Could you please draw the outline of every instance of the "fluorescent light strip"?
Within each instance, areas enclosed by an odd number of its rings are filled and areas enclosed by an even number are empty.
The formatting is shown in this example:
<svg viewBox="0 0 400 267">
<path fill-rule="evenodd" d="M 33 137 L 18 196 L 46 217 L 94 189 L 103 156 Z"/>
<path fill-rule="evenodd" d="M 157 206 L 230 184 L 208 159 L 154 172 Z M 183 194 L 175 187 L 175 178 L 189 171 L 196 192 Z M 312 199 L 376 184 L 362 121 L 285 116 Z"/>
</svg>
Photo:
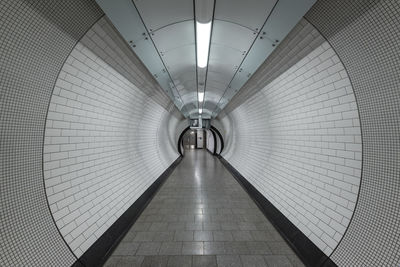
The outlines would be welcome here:
<svg viewBox="0 0 400 267">
<path fill-rule="evenodd" d="M 203 102 L 204 98 L 204 92 L 199 92 L 198 94 L 198 98 L 199 102 Z"/>
<path fill-rule="evenodd" d="M 202 114 L 203 109 L 201 108 L 199 108 L 199 114 Z"/>
<path fill-rule="evenodd" d="M 197 63 L 198 67 L 203 68 L 207 67 L 208 59 L 209 49 L 211 30 L 211 22 L 205 23 L 196 22 L 196 30 L 197 52 Z"/>
</svg>

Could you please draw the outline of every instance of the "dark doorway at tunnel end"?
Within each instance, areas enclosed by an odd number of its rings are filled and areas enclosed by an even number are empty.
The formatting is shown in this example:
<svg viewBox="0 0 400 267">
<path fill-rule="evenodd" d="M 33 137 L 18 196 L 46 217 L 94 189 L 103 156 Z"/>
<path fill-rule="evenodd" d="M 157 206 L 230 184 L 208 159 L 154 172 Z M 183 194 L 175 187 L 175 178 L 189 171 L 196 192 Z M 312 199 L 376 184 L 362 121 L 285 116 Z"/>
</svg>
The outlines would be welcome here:
<svg viewBox="0 0 400 267">
<path fill-rule="evenodd" d="M 211 125 L 209 129 L 212 133 L 214 138 L 215 143 L 214 144 L 214 150 L 213 155 L 218 156 L 221 154 L 224 148 L 224 141 L 222 135 L 219 131 L 218 129 Z M 190 126 L 188 126 L 182 131 L 178 139 L 177 146 L 178 154 L 179 152 L 180 156 L 184 156 L 183 142 L 183 138 L 187 131 L 190 130 Z M 215 134 L 217 134 L 220 142 L 220 149 L 218 153 L 217 149 L 217 139 Z"/>
</svg>

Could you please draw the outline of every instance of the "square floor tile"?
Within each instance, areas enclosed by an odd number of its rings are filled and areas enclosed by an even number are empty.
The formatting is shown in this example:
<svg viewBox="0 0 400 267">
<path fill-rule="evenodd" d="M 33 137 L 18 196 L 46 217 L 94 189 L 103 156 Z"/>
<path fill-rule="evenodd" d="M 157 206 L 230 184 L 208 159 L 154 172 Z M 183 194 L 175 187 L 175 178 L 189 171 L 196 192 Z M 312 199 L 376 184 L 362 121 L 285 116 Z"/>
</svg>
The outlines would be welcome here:
<svg viewBox="0 0 400 267">
<path fill-rule="evenodd" d="M 153 241 L 154 238 L 156 234 L 155 232 L 149 232 L 145 231 L 147 232 L 137 232 L 135 238 L 134 237 L 133 241 L 138 242 Z"/>
<path fill-rule="evenodd" d="M 267 255 L 273 254 L 272 253 L 268 245 L 267 246 L 267 242 L 261 241 L 248 241 L 246 243 L 249 250 L 250 254 Z"/>
<path fill-rule="evenodd" d="M 203 243 L 204 247 L 204 255 L 211 255 L 226 254 L 225 251 L 224 242 L 205 242 Z"/>
<path fill-rule="evenodd" d="M 217 267 L 217 263 L 216 256 L 193 256 L 193 267 Z"/>
<path fill-rule="evenodd" d="M 121 242 L 114 251 L 112 255 L 121 256 L 135 255 L 136 252 L 139 246 L 139 243 L 135 242 Z"/>
<path fill-rule="evenodd" d="M 272 253 L 272 254 L 281 255 L 293 255 L 294 253 L 294 252 L 289 246 L 286 242 L 282 241 L 279 241 L 275 242 L 268 242 L 268 245 Z"/>
<path fill-rule="evenodd" d="M 144 257 L 142 256 L 123 256 L 120 261 L 119 261 L 117 266 L 120 267 L 139 267 L 141 266 L 144 259 Z"/>
<path fill-rule="evenodd" d="M 199 231 L 203 230 L 203 228 L 202 223 L 186 223 L 185 228 L 185 230 L 193 231 L 194 230 Z"/>
<path fill-rule="evenodd" d="M 147 231 L 151 225 L 151 223 L 145 222 L 139 222 L 137 220 L 130 230 L 130 232 L 135 231 Z"/>
<path fill-rule="evenodd" d="M 204 253 L 204 249 L 203 242 L 183 242 L 182 253 L 182 255 L 203 255 Z"/>
<path fill-rule="evenodd" d="M 241 263 L 240 257 L 237 255 L 218 255 L 217 257 L 217 261 L 218 267 L 242 267 L 243 265 Z"/>
<path fill-rule="evenodd" d="M 175 232 L 173 231 L 164 231 L 160 232 L 157 232 L 154 236 L 152 241 L 165 241 L 163 242 L 169 241 L 173 241 Z"/>
<path fill-rule="evenodd" d="M 168 263 L 168 256 L 144 256 L 144 260 L 141 267 L 166 267 Z"/>
<path fill-rule="evenodd" d="M 192 265 L 192 256 L 169 256 L 168 263 L 167 267 L 191 267 Z"/>
<path fill-rule="evenodd" d="M 170 222 L 168 225 L 168 230 L 174 230 L 172 231 L 178 230 L 182 231 L 186 230 L 186 223 L 184 222 Z"/>
<path fill-rule="evenodd" d="M 246 255 L 250 254 L 250 252 L 246 242 L 228 241 L 226 242 L 224 242 L 225 253 L 228 254 L 235 255 L 239 255 L 243 254 Z"/>
<path fill-rule="evenodd" d="M 142 243 L 141 243 L 136 253 L 136 255 L 158 255 L 161 246 L 161 242 L 144 242 Z"/>
<path fill-rule="evenodd" d="M 289 260 L 285 255 L 268 255 L 263 257 L 268 266 L 269 267 L 291 267 L 293 266 Z"/>
<path fill-rule="evenodd" d="M 213 235 L 214 241 L 233 241 L 233 237 L 230 231 L 213 231 Z"/>
<path fill-rule="evenodd" d="M 250 233 L 249 231 L 232 231 L 232 234 L 235 241 L 253 241 L 253 237 Z"/>
<path fill-rule="evenodd" d="M 213 241 L 213 233 L 210 231 L 195 231 L 194 234 L 194 241 Z"/>
<path fill-rule="evenodd" d="M 161 245 L 160 252 L 159 250 L 159 255 L 181 255 L 182 249 L 182 242 L 163 242 Z"/>
<path fill-rule="evenodd" d="M 174 241 L 193 241 L 194 235 L 193 231 L 176 231 L 174 237 Z"/>
<path fill-rule="evenodd" d="M 240 255 L 241 261 L 243 265 L 244 266 L 261 267 L 267 267 L 267 265 L 265 261 L 264 260 L 263 256 L 259 255 Z"/>
<path fill-rule="evenodd" d="M 251 234 L 255 242 L 256 241 L 273 241 L 275 240 L 271 234 L 272 233 L 269 230 L 261 231 L 256 230 L 258 231 L 250 231 Z"/>
<path fill-rule="evenodd" d="M 226 231 L 239 230 L 239 226 L 237 222 L 221 222 L 221 230 Z"/>
<path fill-rule="evenodd" d="M 217 222 L 204 222 L 203 225 L 203 230 L 207 231 L 214 230 L 221 230 L 221 224 Z"/>
<path fill-rule="evenodd" d="M 168 230 L 168 223 L 166 222 L 153 222 L 150 227 L 149 230 L 150 231 L 164 231 Z"/>
</svg>

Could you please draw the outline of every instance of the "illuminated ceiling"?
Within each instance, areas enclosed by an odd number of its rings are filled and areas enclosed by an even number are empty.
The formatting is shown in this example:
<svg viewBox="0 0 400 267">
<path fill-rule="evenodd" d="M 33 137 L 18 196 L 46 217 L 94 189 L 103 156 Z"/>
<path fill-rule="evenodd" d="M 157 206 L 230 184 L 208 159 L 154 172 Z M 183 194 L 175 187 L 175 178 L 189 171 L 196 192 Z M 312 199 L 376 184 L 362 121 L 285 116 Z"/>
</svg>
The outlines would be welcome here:
<svg viewBox="0 0 400 267">
<path fill-rule="evenodd" d="M 193 0 L 97 0 L 98 3 L 132 49 L 153 75 L 181 112 L 187 117 L 193 118 L 198 117 L 201 112 L 203 118 L 215 118 L 219 113 L 273 51 L 307 11 L 317 0 Z M 199 99 L 204 92 L 204 100 Z M 209 24 L 210 34 L 206 31 Z"/>
</svg>

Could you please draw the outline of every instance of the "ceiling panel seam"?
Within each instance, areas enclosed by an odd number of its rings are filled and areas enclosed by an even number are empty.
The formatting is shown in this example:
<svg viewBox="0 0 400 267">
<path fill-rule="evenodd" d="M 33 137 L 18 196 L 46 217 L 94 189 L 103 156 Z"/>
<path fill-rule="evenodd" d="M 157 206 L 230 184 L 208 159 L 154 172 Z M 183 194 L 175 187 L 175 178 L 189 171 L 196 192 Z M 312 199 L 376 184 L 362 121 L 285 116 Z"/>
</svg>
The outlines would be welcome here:
<svg viewBox="0 0 400 267">
<path fill-rule="evenodd" d="M 213 116 L 213 115 L 218 108 L 218 106 L 225 94 L 228 89 L 229 89 L 232 82 L 236 75 L 240 69 L 249 52 L 258 38 L 261 32 L 262 32 L 261 29 L 263 29 L 267 22 L 273 12 L 279 1 L 280 0 L 276 1 L 274 5 L 264 22 L 256 36 L 253 41 L 251 45 L 247 51 L 246 55 L 242 60 L 240 64 L 236 70 L 235 73 L 229 83 L 217 104 L 213 111 L 211 116 Z M 238 90 L 240 90 L 239 88 Z M 218 115 L 217 113 L 216 115 Z"/>
<path fill-rule="evenodd" d="M 192 19 L 186 19 L 188 20 L 183 20 L 167 24 L 154 30 L 155 29 L 148 29 L 152 32 L 150 33 L 155 33 L 160 30 L 168 27 L 171 26 L 181 23 L 193 21 Z"/>
<path fill-rule="evenodd" d="M 187 111 L 186 106 L 176 86 L 174 81 L 167 68 L 164 61 L 161 56 L 157 46 L 155 44 L 153 39 L 152 38 L 148 28 L 147 27 L 138 9 L 133 0 L 131 0 L 131 2 L 136 10 L 139 16 L 139 17 L 145 28 L 149 37 L 149 38 L 153 44 L 162 63 L 164 67 L 164 69 L 168 75 L 178 95 L 183 104 L 182 109 L 185 109 L 189 115 L 188 109 Z M 181 112 L 184 114 L 182 111 Z"/>
<path fill-rule="evenodd" d="M 195 45 L 195 57 L 196 75 L 196 82 L 197 100 L 197 108 L 199 111 L 199 90 L 198 69 L 197 48 L 197 38 L 196 19 L 196 15 L 195 0 L 192 1 L 193 5 L 193 25 L 194 29 Z M 190 117 L 190 113 L 188 116 Z M 204 88 L 205 90 L 205 87 Z M 205 91 L 204 92 L 205 94 Z"/>
<path fill-rule="evenodd" d="M 205 100 L 207 99 L 205 98 L 206 94 L 207 87 L 208 71 L 209 66 L 208 62 L 210 58 L 211 46 L 213 34 L 214 26 L 214 21 L 215 13 L 216 1 L 218 0 L 214 0 L 213 11 L 212 19 L 211 20 L 212 22 L 211 27 L 211 31 L 209 43 L 208 57 L 207 62 L 207 66 L 205 78 L 204 87 L 204 95 L 202 103 L 202 109 L 203 111 Z M 197 39 L 196 42 L 197 44 Z M 196 68 L 197 70 L 197 67 Z M 212 117 L 212 114 L 211 115 Z"/>
</svg>

